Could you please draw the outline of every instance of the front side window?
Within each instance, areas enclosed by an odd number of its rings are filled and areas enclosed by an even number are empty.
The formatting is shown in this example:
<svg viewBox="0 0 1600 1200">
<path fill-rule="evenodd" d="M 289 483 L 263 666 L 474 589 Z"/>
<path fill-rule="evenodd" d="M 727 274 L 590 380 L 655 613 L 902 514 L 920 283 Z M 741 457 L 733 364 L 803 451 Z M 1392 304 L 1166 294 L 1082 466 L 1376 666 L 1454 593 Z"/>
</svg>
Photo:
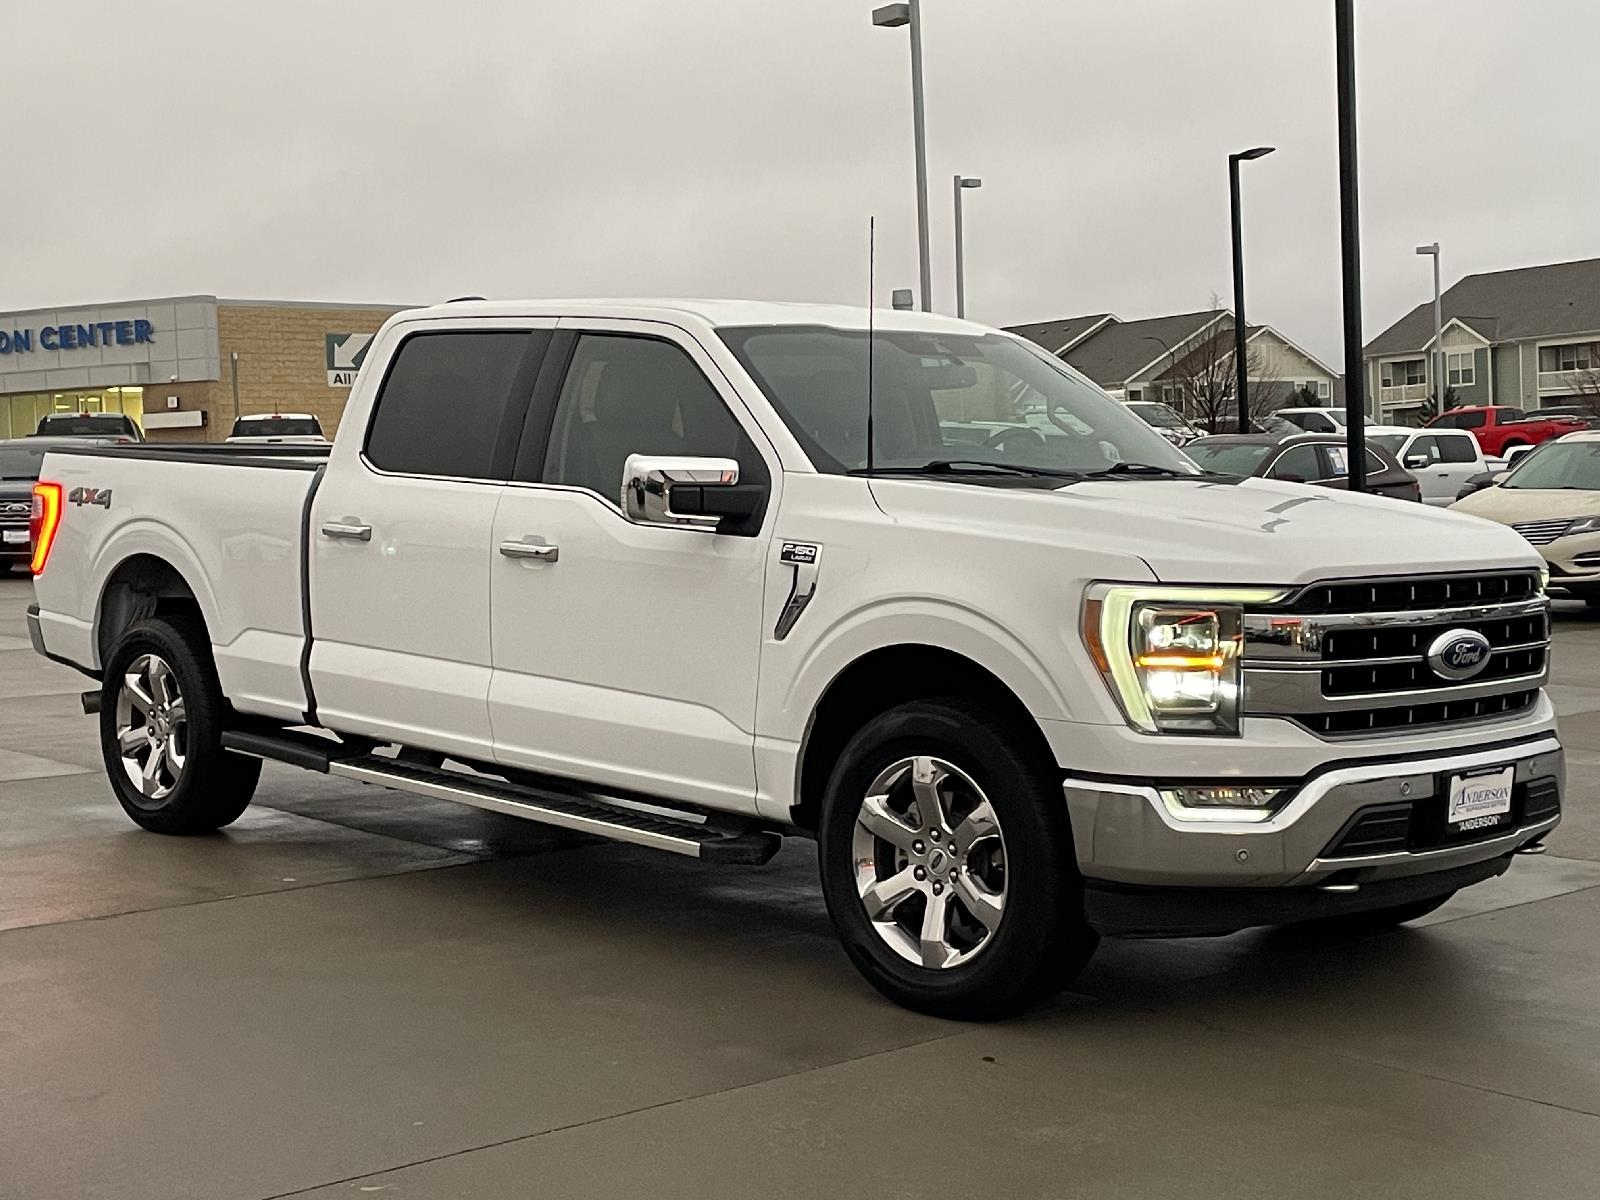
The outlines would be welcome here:
<svg viewBox="0 0 1600 1200">
<path fill-rule="evenodd" d="M 516 396 L 524 407 L 547 335 L 520 331 L 422 332 L 406 338 L 391 364 L 376 401 L 365 448 L 366 458 L 381 471 L 477 480 L 506 480 L 511 468 L 502 429 Z"/>
<path fill-rule="evenodd" d="M 625 463 L 630 455 L 732 458 L 740 465 L 740 484 L 763 484 L 770 479 L 764 461 L 715 388 L 681 346 L 657 338 L 605 333 L 580 333 L 559 396 L 541 481 L 585 488 L 617 504 L 621 496 Z"/>
<path fill-rule="evenodd" d="M 1430 465 L 1440 461 L 1441 457 L 1439 446 L 1439 439 L 1435 436 L 1430 435 L 1417 437 L 1406 450 L 1407 458 L 1422 456 Z"/>
<path fill-rule="evenodd" d="M 1533 490 L 1554 489 L 1600 490 L 1600 443 L 1593 441 L 1562 441 L 1546 443 L 1524 458 L 1503 480 L 1502 487 Z"/>
<path fill-rule="evenodd" d="M 720 328 L 719 336 L 754 378 L 818 470 L 833 474 L 864 470 L 867 466 L 868 362 L 872 361 L 872 466 L 915 470 L 944 461 L 1001 464 L 1043 471 L 1096 472 L 1127 464 L 1142 464 L 1190 475 L 1195 466 L 1127 408 L 1050 356 L 1006 335 L 952 335 L 890 330 L 877 332 L 870 344 L 866 331 L 810 326 Z"/>
</svg>

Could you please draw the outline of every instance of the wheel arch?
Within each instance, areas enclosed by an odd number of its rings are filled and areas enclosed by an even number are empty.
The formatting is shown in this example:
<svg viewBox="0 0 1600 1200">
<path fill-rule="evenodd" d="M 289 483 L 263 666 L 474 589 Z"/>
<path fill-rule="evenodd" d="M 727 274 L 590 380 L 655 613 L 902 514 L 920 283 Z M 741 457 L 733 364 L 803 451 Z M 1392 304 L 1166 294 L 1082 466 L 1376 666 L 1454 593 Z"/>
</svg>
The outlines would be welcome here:
<svg viewBox="0 0 1600 1200">
<path fill-rule="evenodd" d="M 1054 766 L 1054 755 L 1037 718 L 1015 689 L 996 672 L 967 654 L 938 644 L 903 642 L 871 649 L 855 658 L 833 676 L 813 707 L 797 757 L 791 818 L 798 827 L 814 831 L 819 825 L 823 797 L 835 762 L 852 736 L 867 721 L 890 708 L 914 701 L 953 695 L 984 707 L 1019 735 L 1041 762 Z"/>
<path fill-rule="evenodd" d="M 195 616 L 209 630 L 206 608 L 186 574 L 160 553 L 138 550 L 123 557 L 108 571 L 99 591 L 94 620 L 95 649 L 99 666 L 104 669 L 116 644 L 133 624 L 148 617 L 181 612 Z"/>
</svg>

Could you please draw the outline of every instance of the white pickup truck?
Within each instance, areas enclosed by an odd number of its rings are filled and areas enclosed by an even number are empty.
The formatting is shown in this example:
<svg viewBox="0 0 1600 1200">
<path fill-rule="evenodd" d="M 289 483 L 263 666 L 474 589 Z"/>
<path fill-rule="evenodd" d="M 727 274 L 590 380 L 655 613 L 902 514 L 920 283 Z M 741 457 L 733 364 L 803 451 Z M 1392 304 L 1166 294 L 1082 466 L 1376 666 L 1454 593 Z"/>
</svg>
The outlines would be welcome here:
<svg viewBox="0 0 1600 1200">
<path fill-rule="evenodd" d="M 725 863 L 763 863 L 786 833 L 816 836 L 824 897 L 848 955 L 872 984 L 903 1004 L 953 1017 L 1011 1013 L 1069 982 L 1103 936 L 1195 935 L 1326 918 L 1377 926 L 1412 919 L 1533 851 L 1559 820 L 1565 767 L 1545 684 L 1550 633 L 1539 555 L 1511 530 L 1447 512 L 1296 484 L 1206 475 L 1139 419 L 1045 351 L 999 331 L 931 315 L 753 302 L 465 302 L 397 314 L 377 336 L 330 451 L 244 447 L 52 448 L 35 495 L 36 648 L 93 676 L 106 769 L 126 812 L 144 828 L 179 834 L 223 827 L 248 805 L 264 758 Z"/>
</svg>

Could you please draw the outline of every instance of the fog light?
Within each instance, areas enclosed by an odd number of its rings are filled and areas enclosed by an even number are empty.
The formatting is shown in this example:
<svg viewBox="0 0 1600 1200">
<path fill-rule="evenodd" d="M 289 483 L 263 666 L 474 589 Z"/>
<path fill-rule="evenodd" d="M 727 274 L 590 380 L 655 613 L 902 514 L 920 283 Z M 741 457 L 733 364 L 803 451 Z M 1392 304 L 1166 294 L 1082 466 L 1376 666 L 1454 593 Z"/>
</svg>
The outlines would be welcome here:
<svg viewBox="0 0 1600 1200">
<path fill-rule="evenodd" d="M 1288 798 L 1290 789 L 1273 786 L 1249 785 L 1223 785 L 1219 786 L 1190 786 L 1162 789 L 1160 793 L 1167 810 L 1177 819 L 1190 821 L 1231 821 L 1258 822 L 1270 819 Z"/>
</svg>

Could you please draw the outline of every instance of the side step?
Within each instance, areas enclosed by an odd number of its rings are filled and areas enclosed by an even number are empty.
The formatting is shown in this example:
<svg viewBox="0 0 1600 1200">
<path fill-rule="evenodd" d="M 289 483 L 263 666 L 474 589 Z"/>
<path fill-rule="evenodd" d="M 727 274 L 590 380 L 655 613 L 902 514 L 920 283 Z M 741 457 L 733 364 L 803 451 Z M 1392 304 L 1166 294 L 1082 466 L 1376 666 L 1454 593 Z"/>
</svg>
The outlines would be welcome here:
<svg viewBox="0 0 1600 1200">
<path fill-rule="evenodd" d="M 760 865 L 770 860 L 781 846 L 781 835 L 724 815 L 690 811 L 679 807 L 593 794 L 552 779 L 548 786 L 536 786 L 451 770 L 409 757 L 393 758 L 369 754 L 370 742 L 337 742 L 311 734 L 279 729 L 264 731 L 237 729 L 223 732 L 220 742 L 229 750 L 306 769 L 463 804 L 611 839 L 725 864 Z"/>
<path fill-rule="evenodd" d="M 502 780 L 371 755 L 342 761 L 332 759 L 325 768 L 329 774 L 498 812 L 580 832 L 722 864 L 759 865 L 771 860 L 781 845 L 781 836 L 774 831 L 693 823 L 609 804 L 600 797 L 568 796 L 507 783 Z"/>
</svg>

